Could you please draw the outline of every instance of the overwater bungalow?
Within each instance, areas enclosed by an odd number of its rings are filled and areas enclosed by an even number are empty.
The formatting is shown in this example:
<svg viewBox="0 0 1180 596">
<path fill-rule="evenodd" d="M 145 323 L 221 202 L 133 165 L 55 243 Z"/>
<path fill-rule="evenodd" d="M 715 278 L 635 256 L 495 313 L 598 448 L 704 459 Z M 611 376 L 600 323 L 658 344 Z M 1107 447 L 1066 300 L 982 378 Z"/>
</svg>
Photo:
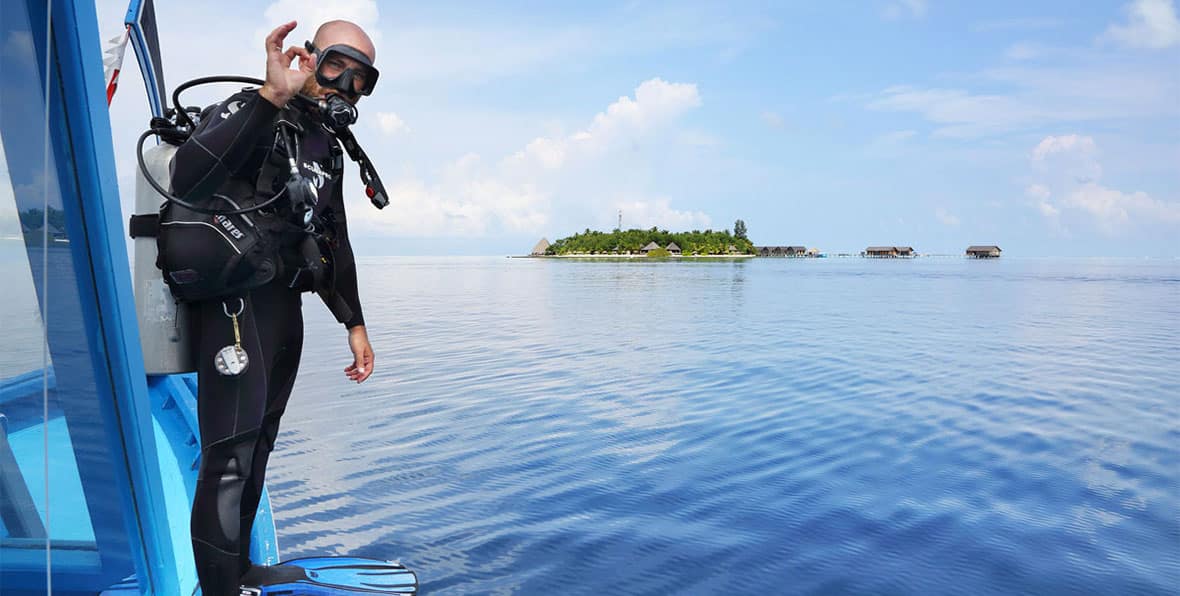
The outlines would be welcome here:
<svg viewBox="0 0 1180 596">
<path fill-rule="evenodd" d="M 803 246 L 763 246 L 759 247 L 755 247 L 756 254 L 761 257 L 801 257 L 808 256 L 807 248 Z M 735 251 L 734 247 L 731 247 L 731 252 Z"/>
<path fill-rule="evenodd" d="M 914 257 L 914 251 L 912 247 L 904 246 L 871 246 L 866 248 L 864 252 L 862 252 L 862 256 L 873 258 L 889 258 L 910 257 Z"/>
<path fill-rule="evenodd" d="M 1001 250 L 998 246 L 992 245 L 971 245 L 966 250 L 966 256 L 972 258 L 996 258 L 1000 257 Z"/>
</svg>

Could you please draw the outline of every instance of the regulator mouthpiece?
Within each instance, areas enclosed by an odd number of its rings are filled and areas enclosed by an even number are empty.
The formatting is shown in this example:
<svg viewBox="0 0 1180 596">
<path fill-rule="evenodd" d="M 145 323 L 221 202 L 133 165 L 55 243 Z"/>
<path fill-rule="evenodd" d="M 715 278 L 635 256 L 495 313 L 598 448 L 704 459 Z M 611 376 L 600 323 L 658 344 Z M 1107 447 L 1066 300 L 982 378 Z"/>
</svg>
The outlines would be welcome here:
<svg viewBox="0 0 1180 596">
<path fill-rule="evenodd" d="M 358 118 L 358 112 L 355 106 L 337 94 L 331 94 L 317 102 L 321 118 L 326 126 L 336 132 L 355 124 Z"/>
</svg>

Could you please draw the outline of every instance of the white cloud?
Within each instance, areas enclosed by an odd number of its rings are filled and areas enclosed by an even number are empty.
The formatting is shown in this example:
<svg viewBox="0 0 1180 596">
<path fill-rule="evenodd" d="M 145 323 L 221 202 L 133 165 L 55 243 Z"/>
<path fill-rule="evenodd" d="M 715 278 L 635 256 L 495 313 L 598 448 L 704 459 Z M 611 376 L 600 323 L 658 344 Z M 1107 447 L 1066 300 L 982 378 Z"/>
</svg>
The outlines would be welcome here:
<svg viewBox="0 0 1180 596">
<path fill-rule="evenodd" d="M 675 230 L 705 229 L 711 227 L 711 219 L 705 213 L 698 211 L 685 211 L 673 209 L 670 205 L 670 201 L 666 197 L 650 200 L 623 201 L 616 204 L 617 208 L 622 211 L 628 228 L 649 228 L 654 226 L 665 229 Z"/>
<path fill-rule="evenodd" d="M 944 225 L 949 226 L 956 227 L 960 225 L 961 221 L 959 217 L 948 212 L 943 208 L 940 207 L 936 209 L 935 216 L 938 221 Z"/>
<path fill-rule="evenodd" d="M 1097 147 L 1092 137 L 1072 134 L 1060 136 L 1049 136 L 1043 139 L 1034 149 L 1032 153 L 1032 160 L 1040 162 L 1052 155 L 1063 153 L 1067 154 L 1074 153 L 1090 158 L 1097 154 Z"/>
<path fill-rule="evenodd" d="M 702 102 L 696 86 L 654 78 L 639 84 L 632 96 L 621 97 L 591 119 L 587 126 L 571 134 L 536 138 L 503 159 L 488 161 L 475 154 L 466 154 L 440 170 L 431 181 L 409 172 L 387 184 L 391 202 L 389 209 L 367 215 L 351 226 L 369 233 L 420 237 L 481 236 L 498 233 L 555 233 L 553 226 L 577 221 L 579 229 L 588 223 L 583 214 L 625 212 L 628 225 L 659 226 L 678 229 L 709 224 L 705 213 L 674 209 L 670 200 L 646 191 L 633 170 L 644 166 L 630 163 L 634 159 L 666 152 L 666 145 L 684 136 L 661 134 L 671 123 Z"/>
<path fill-rule="evenodd" d="M 385 135 L 391 136 L 403 132 L 410 132 L 409 128 L 399 115 L 393 112 L 378 112 L 376 115 L 379 127 Z"/>
<path fill-rule="evenodd" d="M 895 20 L 905 18 L 920 18 L 925 16 L 927 11 L 927 0 L 892 0 L 886 4 L 882 10 L 882 14 L 886 19 Z"/>
<path fill-rule="evenodd" d="M 1037 203 L 1038 209 L 1045 218 L 1054 219 L 1060 215 L 1060 210 L 1049 203 L 1044 201 Z"/>
<path fill-rule="evenodd" d="M 543 168 L 553 169 L 561 167 L 570 153 L 584 153 L 595 154 L 616 143 L 626 136 L 648 132 L 678 118 L 687 111 L 701 105 L 701 99 L 695 84 L 669 83 L 657 77 L 641 83 L 635 91 L 635 99 L 624 95 L 608 106 L 606 110 L 596 115 L 588 127 L 564 138 L 538 138 L 529 143 L 525 148 L 511 156 L 508 161 L 513 165 L 540 164 Z"/>
<path fill-rule="evenodd" d="M 1060 202 L 1064 207 L 1081 210 L 1091 215 L 1098 224 L 1101 230 L 1109 234 L 1115 234 L 1125 230 L 1132 223 L 1147 223 L 1180 224 L 1180 204 L 1161 201 L 1150 197 L 1146 192 L 1138 191 L 1129 193 L 1105 187 L 1095 182 L 1087 182 L 1069 191 Z"/>
<path fill-rule="evenodd" d="M 367 214 L 358 224 L 349 224 L 353 228 L 412 237 L 451 236 L 483 236 L 492 231 L 521 232 L 541 232 L 548 219 L 545 210 L 547 198 L 531 185 L 510 185 L 493 176 L 481 175 L 468 178 L 453 175 L 445 176 L 434 184 L 428 184 L 419 179 L 408 177 L 400 179 L 387 187 L 391 204 L 381 212 Z"/>
<path fill-rule="evenodd" d="M 264 25 L 255 32 L 255 40 L 260 43 L 271 30 L 278 25 L 293 20 L 299 21 L 296 30 L 301 37 L 286 39 L 287 45 L 300 45 L 305 38 L 310 39 L 314 33 L 314 28 L 327 21 L 340 19 L 354 22 L 367 32 L 376 45 L 382 36 L 378 26 L 379 12 L 377 0 L 334 0 L 330 3 L 319 0 L 275 0 L 263 11 Z"/>
<path fill-rule="evenodd" d="M 1046 116 L 1029 109 L 1008 97 L 1000 95 L 976 95 L 960 89 L 921 88 L 906 86 L 895 86 L 886 89 L 867 105 L 870 109 L 888 111 L 917 112 L 936 124 L 944 125 L 935 131 L 938 136 L 964 137 L 981 136 L 1002 129 L 1039 120 Z"/>
<path fill-rule="evenodd" d="M 1042 215 L 1056 224 L 1056 219 L 1060 214 L 1060 210 L 1049 201 L 1052 193 L 1046 185 L 1040 184 L 1032 184 L 1026 188 L 1025 194 L 1032 199 L 1034 204 Z"/>
<path fill-rule="evenodd" d="M 1099 179 L 1102 175 L 1102 168 L 1099 162 L 1099 150 L 1092 137 L 1074 134 L 1046 137 L 1035 146 L 1031 153 L 1032 164 L 1039 172 L 1051 174 L 1059 178 L 1058 182 L 1075 183 L 1083 183 Z"/>
<path fill-rule="evenodd" d="M 1175 6 L 1171 0 L 1136 0 L 1124 8 L 1128 19 L 1126 24 L 1111 25 L 1099 39 L 1108 40 L 1130 47 L 1157 49 L 1166 48 L 1180 43 L 1180 25 Z"/>
<path fill-rule="evenodd" d="M 1144 64 L 1089 64 L 1087 56 L 1079 56 L 1077 65 L 1066 67 L 1011 67 L 990 69 L 967 77 L 989 92 L 977 92 L 963 88 L 947 88 L 898 85 L 889 87 L 868 99 L 866 106 L 870 110 L 917 113 L 936 126 L 933 136 L 955 138 L 977 138 L 1039 128 L 1062 123 L 1108 120 L 1142 119 L 1180 116 L 1180 77 L 1175 69 L 1163 70 Z"/>
<path fill-rule="evenodd" d="M 1126 192 L 1101 185 L 1102 168 L 1099 162 L 1099 148 L 1092 137 L 1075 134 L 1046 137 L 1032 149 L 1030 160 L 1041 181 L 1027 187 L 1025 193 L 1033 202 L 1040 213 L 1056 225 L 1065 214 L 1084 215 L 1105 234 L 1116 235 L 1125 232 L 1138 225 L 1180 225 L 1180 203 L 1159 200 L 1141 191 Z"/>
<path fill-rule="evenodd" d="M 1032 184 L 1026 188 L 1026 194 L 1031 197 L 1042 201 L 1048 198 L 1052 194 L 1048 187 L 1042 184 Z"/>
<path fill-rule="evenodd" d="M 586 132 L 595 139 L 607 138 L 625 128 L 633 128 L 639 130 L 646 130 L 677 118 L 690 109 L 701 106 L 701 99 L 695 84 L 679 83 L 669 83 L 659 78 L 654 78 L 642 83 L 635 91 L 635 99 L 625 96 L 621 97 L 607 108 L 606 112 L 596 115 L 593 122 Z"/>
</svg>

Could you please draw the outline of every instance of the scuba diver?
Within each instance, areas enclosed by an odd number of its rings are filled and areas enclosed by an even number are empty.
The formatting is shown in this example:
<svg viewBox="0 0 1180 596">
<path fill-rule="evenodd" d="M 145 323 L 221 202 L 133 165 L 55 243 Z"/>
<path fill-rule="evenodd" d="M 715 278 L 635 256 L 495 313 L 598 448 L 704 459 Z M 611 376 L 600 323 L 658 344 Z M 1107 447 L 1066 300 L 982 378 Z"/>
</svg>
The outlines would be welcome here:
<svg viewBox="0 0 1180 596">
<path fill-rule="evenodd" d="M 353 159 L 358 148 L 346 126 L 355 122 L 357 99 L 372 92 L 377 79 L 374 44 L 360 27 L 348 21 L 331 21 L 320 26 L 311 42 L 282 50 L 284 40 L 297 24 L 293 21 L 275 28 L 266 38 L 266 80 L 260 88 L 243 90 L 204 110 L 187 140 L 177 149 L 172 163 L 171 194 L 182 200 L 167 203 L 160 214 L 160 265 L 175 297 L 189 304 L 189 332 L 198 372 L 198 412 L 202 454 L 191 517 L 192 544 L 200 585 L 207 596 L 237 595 L 241 585 L 260 585 L 271 568 L 252 565 L 249 556 L 251 531 L 263 488 L 265 470 L 299 366 L 303 339 L 302 292 L 315 291 L 347 330 L 353 361 L 343 370 L 348 379 L 360 384 L 373 373 L 374 355 L 368 338 L 357 289 L 356 267 L 348 237 L 342 189 L 343 145 Z M 199 259 L 227 246 L 234 251 L 220 276 L 197 275 L 193 270 L 167 266 L 170 259 Z M 200 242 L 201 225 L 218 231 L 226 242 Z M 365 190 L 376 205 L 384 196 L 369 186 Z M 202 222 L 189 215 L 214 214 Z"/>
</svg>

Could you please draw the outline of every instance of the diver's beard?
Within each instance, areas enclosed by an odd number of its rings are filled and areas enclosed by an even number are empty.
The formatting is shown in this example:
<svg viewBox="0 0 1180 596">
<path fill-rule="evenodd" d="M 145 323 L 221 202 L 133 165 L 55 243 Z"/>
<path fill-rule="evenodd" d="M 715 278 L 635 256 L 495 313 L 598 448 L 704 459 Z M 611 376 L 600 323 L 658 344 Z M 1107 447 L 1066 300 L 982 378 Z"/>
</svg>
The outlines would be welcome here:
<svg viewBox="0 0 1180 596">
<path fill-rule="evenodd" d="M 350 104 L 355 105 L 360 97 L 354 96 L 351 97 L 336 90 L 325 88 L 319 85 L 314 76 L 307 78 L 300 91 L 300 94 L 318 100 L 325 100 L 329 94 L 334 94 L 338 95 Z"/>
<path fill-rule="evenodd" d="M 307 79 L 300 90 L 300 94 L 317 99 L 323 98 L 325 94 L 323 89 L 318 84 L 313 75 Z"/>
</svg>

